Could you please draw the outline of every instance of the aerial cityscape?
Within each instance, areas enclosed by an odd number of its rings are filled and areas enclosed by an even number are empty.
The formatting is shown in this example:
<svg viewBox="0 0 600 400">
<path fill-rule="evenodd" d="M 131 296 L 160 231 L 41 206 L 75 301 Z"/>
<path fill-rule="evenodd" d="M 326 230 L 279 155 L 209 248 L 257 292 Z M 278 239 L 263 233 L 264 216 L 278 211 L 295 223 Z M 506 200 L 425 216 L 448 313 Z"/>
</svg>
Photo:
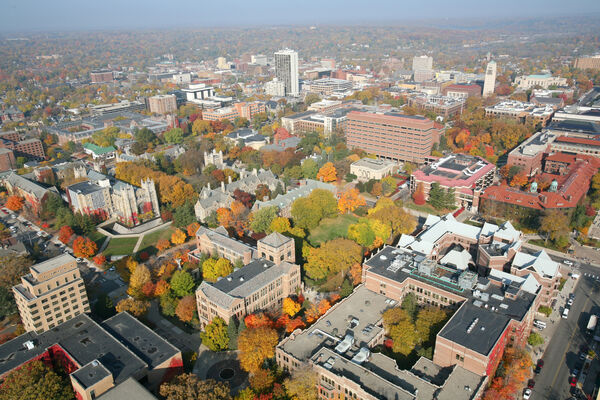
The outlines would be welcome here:
<svg viewBox="0 0 600 400">
<path fill-rule="evenodd" d="M 292 4 L 270 0 L 218 2 L 132 0 L 89 3 L 8 0 L 0 17 L 0 400 L 405 400 L 600 399 L 600 3 L 543 1 L 490 3 L 467 0 L 407 4 L 388 0 Z"/>
</svg>

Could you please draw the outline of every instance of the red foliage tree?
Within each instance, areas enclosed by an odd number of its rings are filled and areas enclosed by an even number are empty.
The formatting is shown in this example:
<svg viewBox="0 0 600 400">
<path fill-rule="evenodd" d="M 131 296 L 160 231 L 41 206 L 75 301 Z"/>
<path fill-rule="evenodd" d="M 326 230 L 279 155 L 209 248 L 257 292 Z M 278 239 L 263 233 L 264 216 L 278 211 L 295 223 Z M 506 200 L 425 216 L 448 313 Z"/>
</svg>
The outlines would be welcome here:
<svg viewBox="0 0 600 400">
<path fill-rule="evenodd" d="M 10 195 L 12 196 L 9 196 L 5 204 L 5 206 L 9 209 L 13 211 L 18 211 L 22 209 L 24 203 L 23 198 L 15 195 Z"/>
<path fill-rule="evenodd" d="M 69 243 L 70 240 L 74 233 L 73 229 L 69 226 L 65 225 L 60 228 L 58 237 L 61 242 L 65 244 Z"/>
<path fill-rule="evenodd" d="M 73 249 L 75 257 L 80 257 L 87 258 L 91 257 L 95 254 L 97 250 L 97 246 L 95 242 L 86 237 L 80 236 L 74 240 L 73 245 Z"/>
<path fill-rule="evenodd" d="M 102 254 L 97 254 L 93 259 L 94 263 L 101 266 L 106 262 L 106 257 Z"/>
<path fill-rule="evenodd" d="M 413 194 L 413 200 L 415 204 L 420 205 L 424 205 L 425 203 L 425 197 L 423 185 L 422 183 L 419 183 L 416 190 Z"/>
<path fill-rule="evenodd" d="M 250 209 L 252 207 L 254 200 L 254 198 L 252 194 L 246 192 L 239 189 L 236 189 L 233 194 L 233 198 L 241 203 L 246 207 Z"/>
<path fill-rule="evenodd" d="M 245 317 L 244 321 L 247 328 L 255 329 L 261 327 L 273 327 L 273 322 L 266 314 L 262 313 L 258 313 L 256 314 L 251 314 Z"/>
<path fill-rule="evenodd" d="M 142 292 L 145 296 L 149 298 L 154 297 L 155 293 L 155 291 L 156 285 L 151 281 L 147 281 L 142 287 Z"/>
</svg>

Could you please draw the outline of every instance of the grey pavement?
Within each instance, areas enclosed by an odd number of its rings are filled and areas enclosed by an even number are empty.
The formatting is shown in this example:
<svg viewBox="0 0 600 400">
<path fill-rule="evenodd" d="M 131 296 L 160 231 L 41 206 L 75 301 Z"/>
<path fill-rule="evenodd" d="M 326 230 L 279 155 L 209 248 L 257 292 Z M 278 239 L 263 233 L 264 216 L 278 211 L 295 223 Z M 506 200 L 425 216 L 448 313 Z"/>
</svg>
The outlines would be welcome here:
<svg viewBox="0 0 600 400">
<path fill-rule="evenodd" d="M 170 322 L 160 314 L 157 300 L 153 300 L 146 316 L 155 326 L 154 331 L 163 337 L 183 352 L 191 351 L 198 352 L 201 344 L 201 340 L 198 332 L 191 334 L 185 332 Z"/>
</svg>

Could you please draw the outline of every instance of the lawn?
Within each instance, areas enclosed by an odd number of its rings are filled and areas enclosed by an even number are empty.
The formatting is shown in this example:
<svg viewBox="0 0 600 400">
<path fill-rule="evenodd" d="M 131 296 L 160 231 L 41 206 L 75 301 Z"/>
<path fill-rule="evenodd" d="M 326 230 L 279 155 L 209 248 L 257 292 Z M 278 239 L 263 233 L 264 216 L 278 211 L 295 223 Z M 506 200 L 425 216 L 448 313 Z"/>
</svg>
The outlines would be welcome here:
<svg viewBox="0 0 600 400">
<path fill-rule="evenodd" d="M 404 203 L 404 206 L 411 209 L 422 212 L 439 216 L 446 215 L 451 210 L 437 210 L 431 206 L 427 203 L 420 205 L 415 204 L 412 200 L 411 200 Z"/>
<path fill-rule="evenodd" d="M 138 251 L 146 251 L 152 253 L 154 249 L 148 249 L 154 246 L 158 240 L 162 239 L 166 239 L 170 240 L 171 236 L 175 229 L 174 227 L 168 225 L 168 227 L 146 234 L 142 240 L 141 244 Z"/>
<path fill-rule="evenodd" d="M 533 239 L 528 241 L 529 243 L 542 247 L 565 253 L 565 249 L 560 248 L 555 245 L 552 241 L 548 241 L 547 244 L 544 239 Z"/>
<path fill-rule="evenodd" d="M 88 237 L 97 244 L 98 248 L 99 250 L 107 237 L 105 236 L 96 230 L 95 230 L 89 234 Z"/>
<path fill-rule="evenodd" d="M 135 246 L 137 242 L 138 238 L 112 238 L 107 247 L 102 253 L 107 257 L 115 255 L 128 255 L 132 254 Z"/>
<path fill-rule="evenodd" d="M 347 237 L 348 227 L 352 224 L 357 222 L 358 218 L 351 214 L 343 214 L 345 215 L 340 215 L 335 218 L 330 218 L 322 220 L 320 224 L 314 229 L 310 233 L 307 240 L 314 246 L 320 245 L 323 242 L 331 240 L 340 237 Z"/>
</svg>

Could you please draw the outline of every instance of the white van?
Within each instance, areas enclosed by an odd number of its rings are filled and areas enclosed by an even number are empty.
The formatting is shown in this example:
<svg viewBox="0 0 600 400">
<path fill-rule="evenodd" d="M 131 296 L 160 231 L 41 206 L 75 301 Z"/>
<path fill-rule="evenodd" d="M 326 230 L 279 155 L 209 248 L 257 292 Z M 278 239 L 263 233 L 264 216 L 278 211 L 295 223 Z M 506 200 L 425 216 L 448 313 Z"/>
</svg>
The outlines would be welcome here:
<svg viewBox="0 0 600 400">
<path fill-rule="evenodd" d="M 568 318 L 569 310 L 570 309 L 566 308 L 563 310 L 562 317 L 562 318 L 566 319 Z"/>
<path fill-rule="evenodd" d="M 545 322 L 538 320 L 534 320 L 534 321 L 533 325 L 537 328 L 541 330 L 545 329 L 547 325 L 546 324 Z"/>
</svg>

